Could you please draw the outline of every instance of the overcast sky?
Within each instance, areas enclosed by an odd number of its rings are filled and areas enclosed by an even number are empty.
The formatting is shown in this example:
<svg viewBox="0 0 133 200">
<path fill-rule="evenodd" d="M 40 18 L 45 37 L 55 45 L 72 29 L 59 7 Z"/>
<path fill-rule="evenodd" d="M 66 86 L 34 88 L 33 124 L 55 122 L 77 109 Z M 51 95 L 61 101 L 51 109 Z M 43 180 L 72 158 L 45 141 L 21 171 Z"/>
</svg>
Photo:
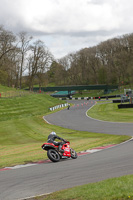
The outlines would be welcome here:
<svg viewBox="0 0 133 200">
<path fill-rule="evenodd" d="M 56 58 L 60 58 L 72 52 L 78 51 L 82 48 L 93 46 L 98 44 L 102 41 L 125 34 L 129 33 L 133 33 L 133 0 L 0 0 L 0 25 L 3 25 L 5 29 L 9 30 L 16 34 L 21 31 L 25 31 L 36 38 L 44 41 L 46 45 Z"/>
</svg>

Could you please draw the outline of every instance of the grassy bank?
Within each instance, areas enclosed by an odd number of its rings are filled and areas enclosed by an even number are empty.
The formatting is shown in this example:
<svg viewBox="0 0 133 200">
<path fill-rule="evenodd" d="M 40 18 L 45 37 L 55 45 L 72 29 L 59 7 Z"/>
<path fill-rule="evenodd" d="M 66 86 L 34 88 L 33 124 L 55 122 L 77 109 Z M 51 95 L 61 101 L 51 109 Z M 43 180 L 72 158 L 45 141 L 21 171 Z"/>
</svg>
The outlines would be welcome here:
<svg viewBox="0 0 133 200">
<path fill-rule="evenodd" d="M 121 122 L 131 122 L 132 124 L 133 120 L 133 108 L 122 109 L 118 109 L 118 104 L 116 103 L 107 103 L 103 104 L 101 103 L 102 101 L 98 103 L 87 112 L 88 115 L 93 118 L 106 121 Z"/>
<path fill-rule="evenodd" d="M 46 196 L 38 197 L 34 198 L 37 200 L 44 200 L 42 199 L 49 200 L 57 200 L 55 199 L 62 200 L 126 200 L 131 199 L 133 200 L 133 175 L 130 175 L 121 177 L 117 178 L 114 178 L 95 183 L 85 185 L 72 188 L 56 192 Z M 89 116 L 99 119 L 111 121 L 133 122 L 133 113 L 132 115 L 133 110 L 127 109 L 120 109 L 120 111 L 117 107 L 117 104 L 102 104 L 102 102 L 97 103 L 92 109 L 88 111 Z"/>
<path fill-rule="evenodd" d="M 72 188 L 70 189 L 64 190 L 50 194 L 50 195 L 42 197 L 36 197 L 35 200 L 78 200 L 133 200 L 133 175 L 129 175 L 127 176 L 120 177 L 118 178 L 114 178 L 106 180 L 96 183 L 89 184 L 77 187 Z"/>
<path fill-rule="evenodd" d="M 42 119 L 43 115 L 50 114 L 49 107 L 62 103 L 63 102 L 44 94 L 33 94 L 27 96 L 11 98 L 1 98 L 0 101 L 0 167 L 10 166 L 20 164 L 41 160 L 47 158 L 46 152 L 41 149 L 42 143 L 46 141 L 48 135 L 51 131 L 55 131 L 59 135 L 64 138 L 70 141 L 72 146 L 77 152 L 99 146 L 119 143 L 128 139 L 128 136 L 118 136 L 102 134 L 98 134 L 78 131 L 66 129 L 48 124 Z"/>
<path fill-rule="evenodd" d="M 41 146 L 43 142 L 47 141 L 47 137 L 50 132 L 54 131 L 59 135 L 64 138 L 65 138 L 71 142 L 71 145 L 77 152 L 99 146 L 102 146 L 110 144 L 116 144 L 124 141 L 130 138 L 131 137 L 125 136 L 121 136 L 102 134 L 93 133 L 77 131 L 63 128 L 47 124 L 42 118 L 42 116 L 34 116 L 36 117 L 31 117 L 16 119 L 9 120 L 1 122 L 0 123 L 1 130 L 0 131 L 0 167 L 10 166 L 18 164 L 24 164 L 30 162 L 47 159 L 47 157 L 46 152 L 41 149 Z"/>
<path fill-rule="evenodd" d="M 46 114 L 50 113 L 49 108 L 63 102 L 44 94 L 33 94 L 27 96 L 11 98 L 1 98 L 0 101 L 0 168 L 7 166 L 12 166 L 18 164 L 23 164 L 40 160 L 47 159 L 46 152 L 41 149 L 42 143 L 47 140 L 47 136 L 51 131 L 55 131 L 57 134 L 71 142 L 71 146 L 78 152 L 82 150 L 90 149 L 94 147 L 102 146 L 110 144 L 117 144 L 126 140 L 130 138 L 129 136 L 122 136 L 112 135 L 93 133 L 78 131 L 67 129 L 60 127 L 47 124 L 42 118 Z M 67 200 L 72 199 L 76 200 L 77 199 L 81 200 L 84 199 L 98 200 L 102 199 L 109 200 L 122 199 L 120 200 L 132 199 L 133 195 L 132 189 L 133 187 L 133 176 L 128 176 L 115 179 L 111 179 L 97 183 L 82 186 L 59 192 L 54 193 L 45 197 L 37 198 L 39 197 L 34 198 L 39 200 L 46 199 L 51 200 L 56 199 L 60 200 L 67 199 Z"/>
</svg>

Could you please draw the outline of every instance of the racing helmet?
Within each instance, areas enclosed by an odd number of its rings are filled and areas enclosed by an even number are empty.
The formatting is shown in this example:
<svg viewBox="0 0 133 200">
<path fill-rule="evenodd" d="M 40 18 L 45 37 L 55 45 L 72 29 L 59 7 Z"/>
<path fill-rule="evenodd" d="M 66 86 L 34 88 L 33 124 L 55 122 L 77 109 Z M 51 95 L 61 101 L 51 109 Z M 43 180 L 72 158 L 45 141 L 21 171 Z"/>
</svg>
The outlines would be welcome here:
<svg viewBox="0 0 133 200">
<path fill-rule="evenodd" d="M 56 135 L 56 133 L 54 132 L 49 133 L 52 135 Z"/>
</svg>

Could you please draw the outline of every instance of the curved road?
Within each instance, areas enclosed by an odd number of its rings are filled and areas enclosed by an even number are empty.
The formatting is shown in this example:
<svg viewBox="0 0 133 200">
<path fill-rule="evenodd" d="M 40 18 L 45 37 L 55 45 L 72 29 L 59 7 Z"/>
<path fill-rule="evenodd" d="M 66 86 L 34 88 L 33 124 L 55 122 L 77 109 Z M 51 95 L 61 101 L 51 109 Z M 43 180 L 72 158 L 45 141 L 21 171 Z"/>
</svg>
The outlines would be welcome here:
<svg viewBox="0 0 133 200">
<path fill-rule="evenodd" d="M 47 193 L 74 186 L 103 180 L 108 178 L 122 176 L 122 175 L 133 174 L 133 140 L 116 146 L 99 152 L 78 157 L 78 159 L 74 160 L 70 159 L 56 163 L 49 163 L 41 164 L 23 168 L 10 170 L 6 171 L 0 171 L 0 200 L 8 200 L 24 198 L 31 196 Z M 133 124 L 129 124 L 101 122 L 86 117 L 85 112 L 92 104 L 90 101 L 87 105 L 82 106 L 80 105 L 69 109 L 71 110 L 63 110 L 54 114 L 49 115 L 45 117 L 49 122 L 55 124 L 66 127 L 79 130 L 91 131 L 96 132 L 101 132 L 117 134 L 123 134 L 132 135 L 133 128 Z"/>
<path fill-rule="evenodd" d="M 121 135 L 128 135 L 133 136 L 133 123 L 117 123 L 100 121 L 92 119 L 86 116 L 85 112 L 95 104 L 95 101 L 88 101 L 83 100 L 81 101 L 76 100 L 74 101 L 69 101 L 74 104 L 75 104 L 75 106 L 70 108 L 70 110 L 63 110 L 60 112 L 52 113 L 54 114 L 45 116 L 45 119 L 52 124 L 76 130 L 93 132 L 102 133 L 114 134 Z M 86 106 L 83 102 L 88 103 Z M 82 103 L 83 105 L 83 106 L 81 105 Z"/>
</svg>

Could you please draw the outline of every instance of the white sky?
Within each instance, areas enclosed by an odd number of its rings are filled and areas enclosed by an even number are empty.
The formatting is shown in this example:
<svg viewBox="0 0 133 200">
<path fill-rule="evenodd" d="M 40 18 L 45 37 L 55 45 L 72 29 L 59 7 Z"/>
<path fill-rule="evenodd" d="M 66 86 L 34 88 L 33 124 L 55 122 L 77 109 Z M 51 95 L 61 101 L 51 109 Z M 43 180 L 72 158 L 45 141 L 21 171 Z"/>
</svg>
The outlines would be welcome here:
<svg viewBox="0 0 133 200">
<path fill-rule="evenodd" d="M 34 38 L 43 40 L 45 44 L 53 54 L 57 58 L 61 58 L 69 53 L 77 51 L 83 48 L 92 46 L 96 45 L 102 41 L 125 34 L 129 33 L 133 33 L 133 0 L 0 0 L 0 25 L 3 25 L 5 29 L 9 30 L 16 34 L 21 31 L 25 31 L 33 36 Z"/>
</svg>

